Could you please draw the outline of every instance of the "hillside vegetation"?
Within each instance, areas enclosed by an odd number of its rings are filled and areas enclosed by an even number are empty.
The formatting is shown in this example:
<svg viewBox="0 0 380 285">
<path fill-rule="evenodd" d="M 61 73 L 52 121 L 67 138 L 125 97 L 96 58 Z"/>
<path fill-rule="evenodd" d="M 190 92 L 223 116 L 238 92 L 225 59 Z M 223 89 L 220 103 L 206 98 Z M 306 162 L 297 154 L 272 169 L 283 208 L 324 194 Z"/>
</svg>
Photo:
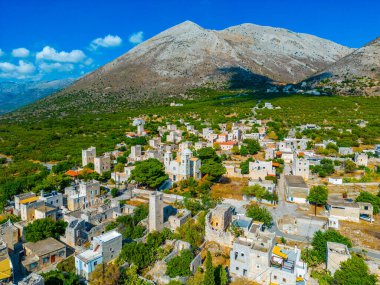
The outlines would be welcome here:
<svg viewBox="0 0 380 285">
<path fill-rule="evenodd" d="M 280 95 L 256 94 L 251 91 L 219 91 L 204 89 L 192 90 L 195 95 L 203 94 L 196 100 L 186 100 L 176 101 L 185 104 L 181 107 L 169 107 L 167 102 L 155 106 L 139 107 L 132 109 L 126 109 L 115 112 L 103 112 L 100 108 L 98 113 L 82 113 L 71 110 L 70 114 L 56 118 L 29 117 L 24 120 L 0 119 L 0 154 L 11 156 L 15 159 L 28 159 L 42 161 L 56 161 L 68 159 L 79 161 L 81 148 L 86 148 L 92 145 L 97 147 L 99 152 L 108 151 L 114 148 L 115 144 L 126 140 L 125 132 L 135 130 L 131 123 L 131 119 L 138 116 L 145 117 L 148 122 L 145 128 L 154 133 L 159 125 L 163 125 L 167 122 L 175 122 L 182 119 L 192 124 L 201 131 L 207 121 L 214 128 L 218 128 L 217 123 L 234 122 L 252 114 L 252 107 L 256 105 L 259 100 L 271 102 L 275 106 L 281 108 L 272 110 L 258 108 L 256 117 L 260 119 L 271 119 L 269 134 L 273 139 L 279 139 L 287 135 L 287 130 L 298 125 L 310 123 L 331 127 L 328 131 L 324 129 L 306 134 L 314 138 L 327 139 L 335 139 L 343 145 L 356 146 L 360 143 L 371 144 L 378 142 L 380 131 L 380 100 L 374 97 L 307 96 L 303 95 Z M 358 119 L 368 122 L 364 128 L 360 128 L 357 124 Z"/>
</svg>

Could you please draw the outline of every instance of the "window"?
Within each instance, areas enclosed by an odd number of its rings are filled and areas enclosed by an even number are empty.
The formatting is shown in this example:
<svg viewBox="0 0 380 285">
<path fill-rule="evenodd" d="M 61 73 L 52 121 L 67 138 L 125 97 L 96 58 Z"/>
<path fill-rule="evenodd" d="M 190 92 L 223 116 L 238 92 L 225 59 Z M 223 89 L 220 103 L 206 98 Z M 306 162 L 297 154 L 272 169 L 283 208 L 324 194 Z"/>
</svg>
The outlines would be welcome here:
<svg viewBox="0 0 380 285">
<path fill-rule="evenodd" d="M 239 269 L 239 267 L 236 267 L 237 272 Z"/>
<path fill-rule="evenodd" d="M 94 263 L 94 268 L 98 263 L 96 260 Z"/>
<path fill-rule="evenodd" d="M 286 283 L 286 278 L 283 278 L 282 281 Z"/>
<path fill-rule="evenodd" d="M 277 276 L 275 274 L 274 276 L 274 280 L 277 280 Z"/>
<path fill-rule="evenodd" d="M 244 257 L 244 253 L 241 253 L 241 256 Z"/>
<path fill-rule="evenodd" d="M 47 263 L 49 261 L 49 257 L 45 257 L 42 259 L 43 263 Z"/>
<path fill-rule="evenodd" d="M 62 252 L 59 252 L 59 256 L 61 257 L 64 256 L 65 252 L 64 251 L 60 251 Z"/>
<path fill-rule="evenodd" d="M 37 262 L 33 262 L 35 263 L 30 264 L 30 269 L 33 269 L 37 267 Z"/>
</svg>

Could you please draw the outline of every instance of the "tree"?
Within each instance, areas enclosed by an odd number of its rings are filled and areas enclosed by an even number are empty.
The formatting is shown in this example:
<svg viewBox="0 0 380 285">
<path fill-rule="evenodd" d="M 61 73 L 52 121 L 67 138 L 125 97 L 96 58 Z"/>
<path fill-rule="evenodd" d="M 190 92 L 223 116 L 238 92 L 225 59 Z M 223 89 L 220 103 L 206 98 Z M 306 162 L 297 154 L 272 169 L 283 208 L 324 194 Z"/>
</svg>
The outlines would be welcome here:
<svg viewBox="0 0 380 285">
<path fill-rule="evenodd" d="M 214 271 L 214 276 L 215 284 L 218 285 L 225 285 L 228 283 L 228 279 L 227 272 L 225 267 L 221 265 L 220 265 L 216 267 Z"/>
<path fill-rule="evenodd" d="M 114 198 L 118 195 L 119 191 L 117 188 L 112 188 L 111 191 L 111 196 Z"/>
<path fill-rule="evenodd" d="M 127 269 L 122 271 L 121 278 L 122 282 L 119 284 L 128 285 L 149 285 L 152 284 L 140 278 L 137 272 L 138 268 L 136 267 L 138 266 L 132 265 Z"/>
<path fill-rule="evenodd" d="M 238 146 L 233 146 L 231 150 L 232 154 L 236 155 L 240 154 L 240 150 Z"/>
<path fill-rule="evenodd" d="M 253 158 L 248 158 L 248 159 L 240 163 L 241 173 L 244 174 L 248 174 L 249 172 L 249 162 L 253 162 L 254 161 Z"/>
<path fill-rule="evenodd" d="M 219 179 L 222 175 L 226 173 L 226 170 L 224 166 L 220 163 L 216 161 L 212 160 L 207 160 L 204 162 L 202 162 L 202 165 L 200 169 L 203 174 L 208 174 L 210 180 L 215 181 Z"/>
<path fill-rule="evenodd" d="M 352 284 L 361 285 L 376 285 L 377 281 L 376 275 L 370 274 L 368 267 L 364 260 L 360 257 L 356 255 L 352 255 L 349 259 L 341 263 L 341 268 L 335 272 L 334 277 L 331 284 L 338 285 Z"/>
<path fill-rule="evenodd" d="M 64 272 L 68 272 L 75 273 L 75 259 L 73 255 L 63 260 L 57 264 L 57 269 Z"/>
<path fill-rule="evenodd" d="M 190 266 L 190 264 L 193 258 L 193 254 L 191 250 L 183 250 L 179 255 L 171 259 L 167 262 L 167 269 L 166 273 L 169 277 L 173 278 L 179 276 L 183 277 L 191 275 Z"/>
<path fill-rule="evenodd" d="M 122 156 L 117 157 L 116 162 L 117 160 L 118 165 L 120 163 L 124 165 L 126 162 L 127 164 L 127 159 L 124 155 Z"/>
<path fill-rule="evenodd" d="M 246 215 L 256 221 L 260 221 L 264 223 L 264 225 L 269 227 L 271 225 L 272 221 L 272 216 L 268 209 L 264 207 L 261 207 L 257 204 L 250 204 L 247 208 Z"/>
<path fill-rule="evenodd" d="M 115 172 L 120 172 L 118 173 L 123 172 L 124 172 L 124 164 L 122 163 L 118 163 L 115 167 L 115 169 L 114 167 Z"/>
<path fill-rule="evenodd" d="M 110 264 L 100 264 L 96 266 L 94 270 L 90 275 L 90 280 L 89 284 L 92 285 L 101 285 L 105 284 L 110 285 L 116 285 L 118 284 L 121 273 L 120 272 L 120 268 L 117 264 L 113 263 L 108 263 Z"/>
<path fill-rule="evenodd" d="M 325 205 L 327 201 L 328 197 L 328 191 L 326 187 L 324 186 L 313 186 L 310 190 L 308 197 L 307 195 L 307 200 L 315 205 L 315 215 L 316 217 L 317 207 L 318 206 Z"/>
<path fill-rule="evenodd" d="M 325 262 L 326 258 L 327 242 L 335 242 L 345 244 L 348 248 L 352 247 L 351 241 L 346 237 L 342 235 L 338 232 L 334 230 L 328 230 L 324 232 L 318 231 L 314 234 L 312 242 L 313 249 L 309 250 L 308 255 L 310 256 L 306 256 L 305 260 L 310 264 L 312 263 L 316 265 Z"/>
<path fill-rule="evenodd" d="M 215 151 L 215 149 L 211 147 L 204 147 L 206 148 L 202 148 L 197 151 L 197 157 L 202 160 L 202 161 L 211 159 L 212 160 L 219 160 L 219 158 Z"/>
<path fill-rule="evenodd" d="M 245 156 L 249 155 L 248 154 L 248 150 L 247 146 L 243 145 L 240 147 L 240 155 Z"/>
<path fill-rule="evenodd" d="M 135 167 L 131 173 L 131 179 L 139 183 L 145 184 L 151 188 L 156 188 L 162 184 L 169 176 L 165 173 L 164 166 L 160 161 L 156 159 L 151 158 L 143 161 L 136 162 Z"/>
<path fill-rule="evenodd" d="M 73 273 L 64 272 L 57 270 L 53 270 L 45 273 L 41 273 L 41 275 L 44 279 L 44 284 L 47 285 L 81 285 L 80 280 L 78 276 Z"/>
<path fill-rule="evenodd" d="M 67 223 L 63 221 L 59 220 L 60 221 L 55 221 L 49 218 L 41 219 L 36 220 L 28 225 L 25 229 L 25 237 L 26 241 L 31 242 L 36 242 L 51 237 L 58 239 L 60 235 L 64 235 Z"/>
<path fill-rule="evenodd" d="M 380 209 L 380 197 L 370 193 L 366 191 L 362 191 L 356 199 L 355 201 L 358 202 L 364 202 L 371 203 L 373 207 L 373 214 L 378 214 Z"/>
<path fill-rule="evenodd" d="M 242 142 L 245 143 L 247 148 L 248 153 L 252 155 L 257 154 L 261 149 L 260 145 L 258 141 L 253 139 L 246 139 Z"/>
<path fill-rule="evenodd" d="M 263 187 L 258 184 L 256 184 L 252 186 L 247 186 L 243 188 L 243 194 L 247 196 L 254 196 L 260 202 L 264 197 L 268 196 L 268 191 Z"/>
<path fill-rule="evenodd" d="M 356 168 L 356 164 L 351 160 L 346 160 L 344 163 L 344 170 L 346 173 L 350 173 L 354 172 Z"/>
<path fill-rule="evenodd" d="M 205 272 L 204 276 L 203 285 L 215 285 L 214 269 L 212 263 L 212 259 L 210 251 L 207 251 L 206 259 L 205 264 Z"/>
</svg>

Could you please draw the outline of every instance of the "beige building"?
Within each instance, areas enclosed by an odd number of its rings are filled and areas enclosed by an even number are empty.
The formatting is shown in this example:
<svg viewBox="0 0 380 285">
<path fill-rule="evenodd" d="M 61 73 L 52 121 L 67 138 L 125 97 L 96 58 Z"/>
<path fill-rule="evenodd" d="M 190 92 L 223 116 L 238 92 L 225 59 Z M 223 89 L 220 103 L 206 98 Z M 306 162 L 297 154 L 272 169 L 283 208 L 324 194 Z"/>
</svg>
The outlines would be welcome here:
<svg viewBox="0 0 380 285">
<path fill-rule="evenodd" d="M 13 250 L 14 249 L 14 245 L 18 243 L 19 241 L 19 231 L 17 227 L 10 221 L 12 220 L 8 220 L 8 221 L 0 225 L 0 240 L 6 243 L 7 247 Z"/>
<path fill-rule="evenodd" d="M 108 155 L 103 155 L 105 156 L 95 157 L 94 160 L 94 169 L 97 173 L 102 174 L 105 172 L 110 171 L 111 169 L 111 163 L 110 156 Z"/>
<path fill-rule="evenodd" d="M 373 217 L 373 208 L 372 204 L 363 202 L 346 202 L 343 200 L 341 201 L 328 201 L 328 205 L 329 217 L 338 219 L 339 220 L 344 220 L 356 222 L 359 222 L 361 214 L 370 219 L 374 218 Z"/>
<path fill-rule="evenodd" d="M 66 246 L 62 243 L 53 238 L 48 238 L 34 243 L 30 242 L 24 244 L 25 257 L 22 261 L 24 272 L 34 272 L 39 271 L 45 268 L 57 263 L 66 258 Z"/>
<path fill-rule="evenodd" d="M 264 179 L 268 176 L 275 176 L 276 173 L 271 161 L 262 161 L 256 160 L 252 162 L 249 162 L 249 174 L 250 178 L 254 180 L 259 179 L 266 180 Z"/>
<path fill-rule="evenodd" d="M 100 194 L 100 183 L 95 180 L 90 181 L 82 181 L 78 184 L 73 185 L 65 188 L 65 194 L 67 197 L 67 208 L 72 211 L 88 207 L 96 204 L 100 202 L 98 198 Z"/>
</svg>

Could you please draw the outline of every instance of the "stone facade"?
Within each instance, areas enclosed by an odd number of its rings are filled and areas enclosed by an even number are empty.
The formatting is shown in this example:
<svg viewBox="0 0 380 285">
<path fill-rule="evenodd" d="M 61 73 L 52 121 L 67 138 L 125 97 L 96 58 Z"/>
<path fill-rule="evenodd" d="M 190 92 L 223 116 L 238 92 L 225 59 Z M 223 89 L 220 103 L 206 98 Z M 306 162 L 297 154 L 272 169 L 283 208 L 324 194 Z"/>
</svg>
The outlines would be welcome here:
<svg viewBox="0 0 380 285">
<path fill-rule="evenodd" d="M 90 147 L 90 148 L 83 150 L 82 151 L 82 166 L 85 166 L 89 164 L 90 163 L 94 163 L 94 159 L 96 156 L 96 148 L 94 147 Z"/>
</svg>

